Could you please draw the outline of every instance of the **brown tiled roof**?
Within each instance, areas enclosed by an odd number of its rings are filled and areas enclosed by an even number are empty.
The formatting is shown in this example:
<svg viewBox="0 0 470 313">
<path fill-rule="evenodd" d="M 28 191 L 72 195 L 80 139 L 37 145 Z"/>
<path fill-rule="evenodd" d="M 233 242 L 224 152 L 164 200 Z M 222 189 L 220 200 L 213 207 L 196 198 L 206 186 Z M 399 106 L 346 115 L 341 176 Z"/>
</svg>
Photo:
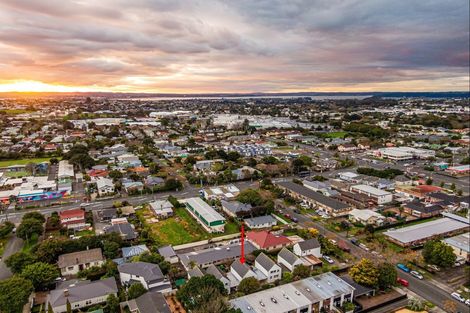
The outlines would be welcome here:
<svg viewBox="0 0 470 313">
<path fill-rule="evenodd" d="M 63 268 L 69 266 L 88 263 L 96 261 L 100 261 L 104 260 L 102 253 L 101 248 L 92 249 L 60 255 L 58 260 L 58 264 L 59 268 Z"/>
</svg>

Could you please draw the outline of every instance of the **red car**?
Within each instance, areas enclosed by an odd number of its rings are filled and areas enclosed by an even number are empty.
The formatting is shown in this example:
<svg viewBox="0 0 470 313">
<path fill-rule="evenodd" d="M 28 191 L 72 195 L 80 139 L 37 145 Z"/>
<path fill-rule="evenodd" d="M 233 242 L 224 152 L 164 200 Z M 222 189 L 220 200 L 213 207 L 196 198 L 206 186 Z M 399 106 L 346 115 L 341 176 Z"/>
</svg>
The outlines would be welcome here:
<svg viewBox="0 0 470 313">
<path fill-rule="evenodd" d="M 401 278 L 397 278 L 397 283 L 401 284 L 402 286 L 407 287 L 409 286 L 409 282 L 406 280 Z"/>
</svg>

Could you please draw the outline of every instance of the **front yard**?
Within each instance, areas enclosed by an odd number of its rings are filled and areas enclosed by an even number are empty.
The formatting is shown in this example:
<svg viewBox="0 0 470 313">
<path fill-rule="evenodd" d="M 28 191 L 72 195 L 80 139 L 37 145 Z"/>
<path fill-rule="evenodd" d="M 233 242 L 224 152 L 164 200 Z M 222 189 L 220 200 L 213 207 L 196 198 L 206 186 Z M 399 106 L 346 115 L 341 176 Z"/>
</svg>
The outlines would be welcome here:
<svg viewBox="0 0 470 313">
<path fill-rule="evenodd" d="M 195 220 L 185 208 L 178 208 L 174 209 L 174 216 L 154 223 L 149 222 L 154 217 L 148 208 L 137 211 L 140 218 L 148 228 L 151 236 L 160 245 L 165 245 L 169 244 L 174 245 L 178 245 L 212 238 L 224 235 L 237 233 L 239 229 L 238 225 L 234 222 L 228 221 L 225 225 L 225 232 L 222 234 L 213 234 L 206 232 L 204 228 Z"/>
</svg>

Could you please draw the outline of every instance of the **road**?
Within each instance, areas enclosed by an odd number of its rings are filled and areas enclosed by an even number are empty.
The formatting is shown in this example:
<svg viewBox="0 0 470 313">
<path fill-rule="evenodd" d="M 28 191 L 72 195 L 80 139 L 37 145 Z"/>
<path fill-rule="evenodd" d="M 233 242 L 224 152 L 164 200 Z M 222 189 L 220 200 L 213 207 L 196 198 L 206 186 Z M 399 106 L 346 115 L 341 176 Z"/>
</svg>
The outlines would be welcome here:
<svg viewBox="0 0 470 313">
<path fill-rule="evenodd" d="M 409 285 L 408 289 L 425 299 L 433 303 L 442 308 L 445 300 L 449 300 L 457 304 L 458 311 L 463 312 L 469 312 L 469 308 L 464 304 L 459 302 L 452 298 L 448 292 L 426 280 L 420 280 L 408 274 L 398 270 L 398 276 L 409 281 Z M 314 222 L 308 217 L 302 214 L 298 214 L 288 207 L 285 211 L 292 216 L 297 218 L 299 220 L 298 224 L 303 227 L 316 227 L 322 235 L 335 240 L 338 242 L 341 241 L 345 242 L 351 250 L 351 254 L 362 258 L 363 257 L 371 259 L 377 259 L 377 256 L 351 243 L 350 240 L 343 235 L 329 230 L 322 224 L 319 222 Z"/>
<path fill-rule="evenodd" d="M 8 242 L 3 254 L 2 259 L 0 262 L 0 280 L 2 280 L 10 277 L 12 274 L 8 267 L 6 266 L 5 261 L 9 256 L 17 252 L 22 248 L 23 244 L 23 240 L 13 235 L 9 241 Z"/>
<path fill-rule="evenodd" d="M 444 300 L 450 300 L 457 304 L 457 311 L 464 312 L 469 312 L 469 307 L 462 303 L 457 301 L 451 297 L 449 293 L 425 280 L 420 280 L 398 269 L 398 276 L 408 281 L 409 285 L 408 289 L 412 291 L 418 295 L 430 301 L 438 306 L 443 309 Z"/>
</svg>

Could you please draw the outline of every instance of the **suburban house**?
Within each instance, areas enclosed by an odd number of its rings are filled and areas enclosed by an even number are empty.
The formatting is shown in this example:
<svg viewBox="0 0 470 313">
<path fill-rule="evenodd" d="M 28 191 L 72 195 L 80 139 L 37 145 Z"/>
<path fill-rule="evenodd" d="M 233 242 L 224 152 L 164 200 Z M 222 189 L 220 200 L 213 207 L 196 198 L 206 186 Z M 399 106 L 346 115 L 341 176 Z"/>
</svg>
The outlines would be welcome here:
<svg viewBox="0 0 470 313">
<path fill-rule="evenodd" d="M 120 303 L 122 312 L 125 312 L 124 308 L 127 307 L 131 313 L 171 313 L 170 308 L 163 294 L 159 292 L 150 291 L 134 299 Z"/>
<path fill-rule="evenodd" d="M 354 223 L 360 223 L 364 225 L 372 225 L 379 226 L 383 225 L 386 219 L 384 216 L 372 210 L 368 209 L 353 209 L 349 214 L 349 220 Z"/>
<path fill-rule="evenodd" d="M 125 222 L 119 223 L 113 223 L 113 225 L 108 226 L 104 228 L 104 232 L 107 234 L 112 233 L 116 233 L 120 235 L 123 240 L 133 240 L 137 238 L 137 234 L 134 229 L 133 225 L 126 221 Z"/>
<path fill-rule="evenodd" d="M 424 203 L 418 200 L 414 201 L 412 201 L 404 204 L 403 207 L 403 212 L 412 216 L 418 217 L 419 218 L 423 218 L 435 216 L 440 215 L 444 210 L 444 208 L 438 203 Z"/>
<path fill-rule="evenodd" d="M 72 210 L 67 210 L 59 212 L 60 223 L 60 225 L 69 229 L 82 229 L 86 227 L 87 226 L 85 222 L 85 211 L 81 209 L 70 209 Z"/>
<path fill-rule="evenodd" d="M 281 279 L 282 275 L 282 271 L 280 266 L 278 265 L 265 254 L 261 252 L 255 260 L 255 267 L 263 273 L 267 278 L 266 282 L 270 283 Z"/>
<path fill-rule="evenodd" d="M 442 240 L 448 245 L 451 246 L 453 250 L 455 255 L 459 258 L 465 259 L 468 262 L 470 262 L 470 233 L 469 232 L 462 234 Z"/>
<path fill-rule="evenodd" d="M 64 254 L 60 255 L 58 259 L 58 266 L 63 276 L 72 275 L 76 275 L 80 271 L 87 269 L 93 266 L 99 266 L 103 265 L 105 261 L 100 247 L 95 249 L 93 249 Z"/>
<path fill-rule="evenodd" d="M 316 258 L 320 258 L 322 256 L 320 244 L 316 238 L 312 238 L 312 239 L 305 240 L 294 244 L 293 248 L 293 252 L 298 256 L 299 256 L 303 257 L 312 255 L 316 257 Z"/>
<path fill-rule="evenodd" d="M 237 260 L 236 260 L 232 263 L 230 268 L 230 272 L 236 279 L 239 282 L 244 279 L 250 277 L 258 278 L 255 272 L 245 263 L 242 264 L 238 258 Z"/>
<path fill-rule="evenodd" d="M 84 281 L 74 282 L 70 285 L 50 291 L 50 293 L 47 297 L 46 303 L 50 304 L 54 313 L 62 313 L 67 312 L 67 300 L 70 304 L 72 310 L 77 310 L 105 302 L 110 294 L 117 296 L 118 290 L 116 282 L 114 277 L 104 279 L 91 282 L 89 281 Z"/>
<path fill-rule="evenodd" d="M 250 218 L 248 218 L 244 219 L 245 224 L 251 229 L 270 228 L 276 225 L 277 224 L 277 220 L 273 217 L 270 215 L 264 215 L 266 216 L 261 216 Z"/>
<path fill-rule="evenodd" d="M 221 200 L 221 202 L 222 210 L 228 215 L 232 217 L 237 217 L 237 213 L 242 212 L 250 212 L 252 208 L 251 204 L 245 204 L 238 201 L 229 201 Z"/>
<path fill-rule="evenodd" d="M 140 282 L 147 290 L 155 290 L 161 292 L 166 292 L 171 291 L 171 284 L 169 280 L 165 277 L 157 264 L 155 264 L 144 262 L 133 262 L 129 263 L 124 263 L 119 265 L 118 268 L 120 279 L 122 284 L 128 286 L 136 282 Z"/>
<path fill-rule="evenodd" d="M 144 245 L 135 245 L 137 246 L 123 247 L 122 250 L 122 254 L 124 261 L 128 261 L 132 258 L 136 256 L 138 256 L 144 253 L 148 253 L 150 252 L 148 248 Z"/>
<path fill-rule="evenodd" d="M 254 245 L 258 249 L 262 249 L 267 251 L 278 250 L 288 246 L 292 245 L 292 243 L 287 237 L 280 235 L 275 235 L 267 231 L 262 231 L 254 232 L 256 231 L 251 231 L 246 234 L 246 239 Z"/>
<path fill-rule="evenodd" d="M 158 248 L 158 252 L 165 260 L 166 261 L 172 264 L 175 264 L 179 262 L 179 258 L 173 248 L 169 245 L 165 246 Z"/>
<path fill-rule="evenodd" d="M 301 265 L 304 263 L 299 257 L 292 252 L 286 248 L 284 248 L 278 253 L 277 258 L 278 263 L 284 266 L 290 271 L 292 272 L 295 268 L 296 266 Z"/>
<path fill-rule="evenodd" d="M 161 218 L 167 218 L 171 216 L 173 216 L 173 210 L 174 206 L 167 200 L 157 200 L 150 203 L 149 204 L 151 210 L 152 210 L 156 217 Z"/>
<path fill-rule="evenodd" d="M 115 192 L 114 184 L 112 180 L 108 178 L 103 177 L 99 177 L 96 179 L 97 191 L 99 196 L 104 196 Z"/>
<path fill-rule="evenodd" d="M 206 268 L 206 274 L 208 274 L 212 275 L 217 279 L 222 282 L 222 283 L 227 291 L 228 294 L 230 294 L 231 290 L 231 283 L 229 279 L 223 275 L 220 271 L 215 265 L 211 264 L 210 266 Z"/>
</svg>

